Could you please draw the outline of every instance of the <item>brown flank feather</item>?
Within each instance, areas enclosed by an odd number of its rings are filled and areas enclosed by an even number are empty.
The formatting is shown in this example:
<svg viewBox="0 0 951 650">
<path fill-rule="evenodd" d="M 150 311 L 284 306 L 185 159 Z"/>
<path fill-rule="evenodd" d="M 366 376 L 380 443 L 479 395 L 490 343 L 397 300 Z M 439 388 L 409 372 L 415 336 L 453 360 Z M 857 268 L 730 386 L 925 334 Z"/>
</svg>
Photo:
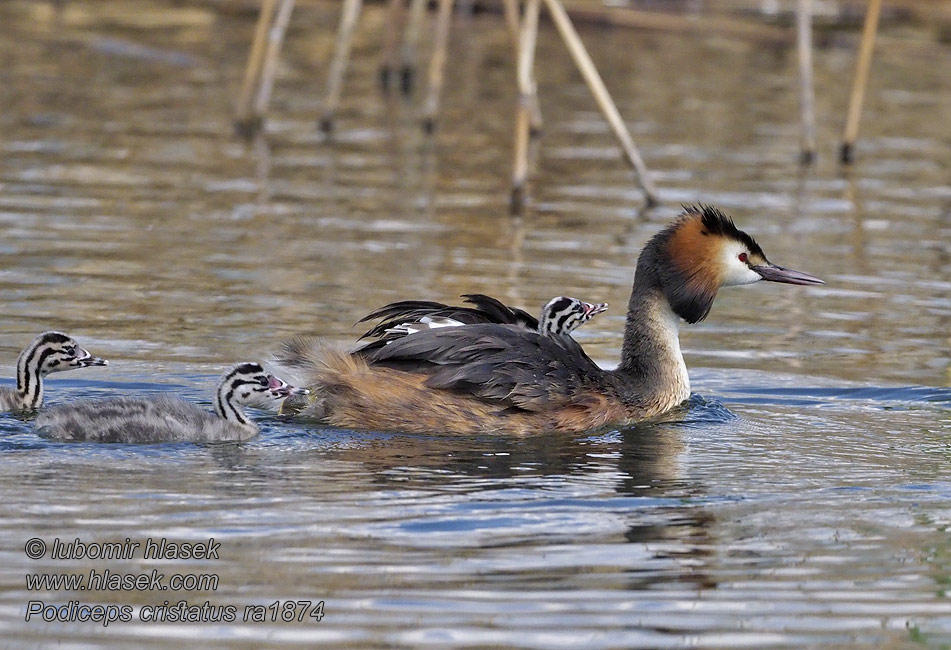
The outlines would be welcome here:
<svg viewBox="0 0 951 650">
<path fill-rule="evenodd" d="M 597 393 L 586 391 L 575 396 L 567 403 L 540 412 L 504 407 L 474 398 L 464 393 L 447 390 L 434 390 L 426 385 L 427 375 L 400 371 L 385 367 L 368 365 L 361 357 L 349 354 L 315 339 L 296 339 L 285 345 L 283 362 L 307 372 L 307 377 L 314 389 L 308 398 L 309 404 L 297 415 L 318 419 L 330 425 L 345 428 L 416 433 L 452 433 L 461 434 L 504 433 L 520 435 L 552 431 L 583 432 L 631 419 L 630 411 L 618 401 Z"/>
</svg>

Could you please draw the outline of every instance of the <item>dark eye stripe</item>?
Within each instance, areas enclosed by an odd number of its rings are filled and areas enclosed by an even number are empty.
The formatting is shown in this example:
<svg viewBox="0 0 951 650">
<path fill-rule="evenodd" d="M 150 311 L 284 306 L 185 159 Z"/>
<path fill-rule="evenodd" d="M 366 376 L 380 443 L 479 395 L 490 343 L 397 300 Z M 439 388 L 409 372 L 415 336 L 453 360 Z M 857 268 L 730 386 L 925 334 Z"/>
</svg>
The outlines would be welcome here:
<svg viewBox="0 0 951 650">
<path fill-rule="evenodd" d="M 560 316 L 557 322 L 556 332 L 565 333 L 567 324 L 573 316 L 575 314 L 571 311 L 567 311 L 564 315 Z"/>
</svg>

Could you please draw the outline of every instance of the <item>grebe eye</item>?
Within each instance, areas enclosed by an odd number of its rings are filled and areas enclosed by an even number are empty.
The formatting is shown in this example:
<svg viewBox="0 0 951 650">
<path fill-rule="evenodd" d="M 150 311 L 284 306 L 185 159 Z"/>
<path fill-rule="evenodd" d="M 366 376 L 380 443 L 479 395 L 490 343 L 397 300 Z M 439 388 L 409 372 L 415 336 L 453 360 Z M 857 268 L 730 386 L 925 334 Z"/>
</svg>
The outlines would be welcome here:
<svg viewBox="0 0 951 650">
<path fill-rule="evenodd" d="M 747 263 L 748 259 L 747 253 L 743 252 L 738 255 L 738 257 L 739 261 L 743 263 Z"/>
</svg>

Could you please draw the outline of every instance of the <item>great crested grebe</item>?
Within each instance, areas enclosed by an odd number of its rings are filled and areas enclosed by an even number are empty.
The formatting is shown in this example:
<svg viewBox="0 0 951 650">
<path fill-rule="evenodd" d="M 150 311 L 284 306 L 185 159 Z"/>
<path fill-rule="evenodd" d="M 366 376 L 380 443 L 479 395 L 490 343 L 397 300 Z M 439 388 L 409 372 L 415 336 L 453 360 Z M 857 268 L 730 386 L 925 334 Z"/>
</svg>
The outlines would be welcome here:
<svg viewBox="0 0 951 650">
<path fill-rule="evenodd" d="M 391 303 L 372 312 L 357 322 L 384 319 L 359 338 L 379 337 L 377 341 L 365 344 L 354 351 L 364 354 L 391 341 L 426 329 L 487 323 L 512 325 L 543 334 L 568 334 L 608 308 L 607 303 L 588 303 L 572 297 L 560 296 L 553 298 L 544 305 L 537 319 L 522 309 L 510 307 L 491 297 L 483 294 L 463 294 L 464 301 L 474 306 L 453 306 L 431 301 L 402 301 Z"/>
<path fill-rule="evenodd" d="M 686 207 L 684 214 L 649 240 L 639 257 L 629 303 L 620 363 L 615 370 L 600 369 L 569 335 L 545 335 L 511 324 L 483 323 L 418 331 L 362 353 L 348 354 L 313 339 L 297 339 L 286 343 L 278 361 L 305 374 L 313 394 L 302 414 L 336 427 L 414 432 L 482 433 L 581 432 L 605 426 L 636 422 L 670 410 L 689 397 L 689 381 L 678 338 L 679 318 L 694 324 L 707 316 L 720 287 L 749 284 L 762 280 L 803 285 L 823 284 L 817 277 L 771 264 L 753 238 L 736 228 L 732 220 L 710 206 Z"/>
<path fill-rule="evenodd" d="M 109 363 L 104 359 L 94 357 L 69 336 L 60 332 L 50 331 L 37 336 L 19 355 L 16 370 L 16 389 L 0 387 L 0 412 L 11 411 L 28 411 L 42 407 L 44 393 L 43 378 L 51 373 L 93 366 L 105 366 Z"/>
<path fill-rule="evenodd" d="M 132 443 L 245 441 L 258 434 L 259 429 L 244 413 L 242 406 L 265 408 L 271 407 L 290 395 L 307 394 L 307 389 L 294 387 L 266 372 L 259 363 L 248 362 L 237 365 L 227 372 L 219 382 L 214 399 L 215 415 L 183 400 L 166 394 L 151 398 L 120 397 L 56 406 L 42 413 L 36 420 L 35 427 L 40 434 L 57 440 Z"/>
</svg>

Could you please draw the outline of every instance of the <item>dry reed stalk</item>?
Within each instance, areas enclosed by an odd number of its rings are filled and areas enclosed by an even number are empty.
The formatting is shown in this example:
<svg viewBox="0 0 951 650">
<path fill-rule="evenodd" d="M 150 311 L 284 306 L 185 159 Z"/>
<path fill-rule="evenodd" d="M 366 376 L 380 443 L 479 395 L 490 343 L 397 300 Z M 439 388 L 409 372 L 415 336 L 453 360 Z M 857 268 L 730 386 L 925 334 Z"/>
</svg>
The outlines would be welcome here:
<svg viewBox="0 0 951 650">
<path fill-rule="evenodd" d="M 797 41 L 801 119 L 801 133 L 800 164 L 809 165 L 814 162 L 816 154 L 815 120 L 812 51 L 812 0 L 798 0 L 796 16 Z"/>
<path fill-rule="evenodd" d="M 253 108 L 253 113 L 258 120 L 262 120 L 267 110 L 277 69 L 279 55 L 283 40 L 294 6 L 294 0 L 282 0 L 272 26 L 268 31 L 264 60 L 260 77 L 260 82 Z"/>
<path fill-rule="evenodd" d="M 400 52 L 401 56 L 400 83 L 401 90 L 405 96 L 411 94 L 413 89 L 416 63 L 416 53 L 418 49 L 427 9 L 427 0 L 411 0 L 410 5 L 409 18 Z"/>
<path fill-rule="evenodd" d="M 502 0 L 503 13 L 507 28 L 512 41 L 514 53 L 518 57 L 520 26 L 519 9 L 517 0 Z"/>
<path fill-rule="evenodd" d="M 258 85 L 265 52 L 265 45 L 278 0 L 263 0 L 256 25 L 252 44 L 236 109 L 236 116 L 235 127 L 239 133 L 250 136 L 260 125 L 260 116 L 254 116 L 252 112 L 255 89 Z"/>
<path fill-rule="evenodd" d="M 517 0 L 502 0 L 503 10 L 507 28 L 513 41 L 513 48 L 517 62 L 519 54 L 520 22 L 518 5 Z M 538 135 L 543 129 L 543 119 L 537 95 L 537 85 L 534 80 L 534 72 L 532 72 L 532 83 L 533 91 L 531 95 L 529 107 L 530 113 L 530 136 Z"/>
<path fill-rule="evenodd" d="M 540 0 L 526 0 L 525 14 L 521 22 L 517 66 L 517 78 L 519 94 L 516 112 L 516 121 L 511 199 L 511 209 L 514 214 L 522 211 L 525 199 L 528 163 L 528 145 L 531 123 L 531 109 L 530 104 L 534 95 L 534 83 L 532 71 L 534 66 L 534 58 L 537 41 L 537 29 L 540 10 Z"/>
<path fill-rule="evenodd" d="M 568 3 L 564 7 L 575 22 L 607 25 L 624 28 L 641 29 L 656 31 L 691 32 L 778 42 L 791 42 L 790 31 L 782 27 L 767 25 L 734 16 L 717 16 L 708 11 L 701 16 L 685 15 L 634 9 L 623 7 L 597 7 Z"/>
<path fill-rule="evenodd" d="M 384 19 L 383 46 L 383 53 L 380 71 L 380 80 L 381 86 L 385 92 L 389 90 L 391 77 L 397 65 L 398 47 L 399 38 L 403 30 L 403 21 L 404 17 L 403 4 L 404 0 L 388 0 L 386 15 Z"/>
<path fill-rule="evenodd" d="M 658 204 L 657 192 L 650 178 L 649 173 L 634 143 L 632 138 L 592 60 L 586 50 L 564 8 L 558 0 L 544 0 L 555 24 L 578 68 L 620 144 L 627 159 L 637 173 L 641 185 L 646 195 L 648 206 Z"/>
<path fill-rule="evenodd" d="M 361 10 L 362 0 L 343 0 L 343 7 L 328 78 L 328 87 L 322 115 L 319 121 L 320 129 L 326 133 L 331 132 L 341 98 L 343 81 L 349 58 L 353 35 Z"/>
<path fill-rule="evenodd" d="M 439 108 L 439 101 L 443 83 L 450 24 L 452 15 L 453 0 L 439 0 L 438 4 L 434 40 L 433 51 L 430 61 L 427 94 L 424 102 L 422 124 L 425 131 L 429 133 L 434 130 L 436 118 Z"/>
<path fill-rule="evenodd" d="M 881 8 L 882 0 L 869 0 L 868 7 L 864 23 L 859 52 L 851 92 L 843 138 L 840 151 L 840 159 L 843 164 L 851 164 L 854 160 L 854 146 L 857 136 L 859 123 L 864 96 L 867 85 L 871 61 Z"/>
</svg>

